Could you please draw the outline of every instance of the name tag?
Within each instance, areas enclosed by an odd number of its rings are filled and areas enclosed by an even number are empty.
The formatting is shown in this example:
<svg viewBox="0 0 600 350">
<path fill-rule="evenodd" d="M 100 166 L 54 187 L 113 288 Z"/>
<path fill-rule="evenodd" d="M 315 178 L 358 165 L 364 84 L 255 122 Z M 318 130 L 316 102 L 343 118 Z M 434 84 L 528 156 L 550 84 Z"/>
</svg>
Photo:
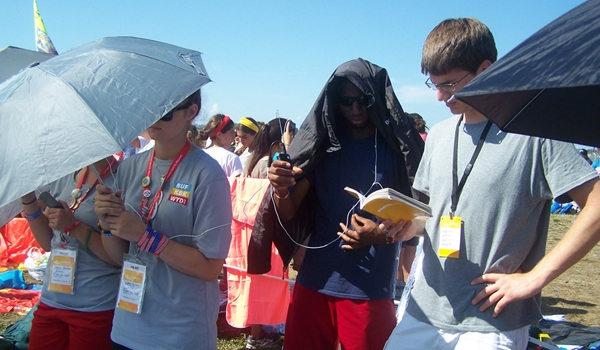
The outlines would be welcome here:
<svg viewBox="0 0 600 350">
<path fill-rule="evenodd" d="M 442 216 L 440 220 L 440 235 L 438 251 L 439 257 L 446 258 L 459 258 L 461 240 L 462 222 L 461 217 L 455 216 L 451 219 L 449 216 Z"/>
<path fill-rule="evenodd" d="M 77 251 L 70 249 L 58 249 L 52 249 L 50 267 L 50 272 L 48 288 L 49 291 L 68 294 L 74 294 L 74 279 Z"/>
<path fill-rule="evenodd" d="M 142 264 L 139 260 L 126 254 L 124 260 L 117 301 L 117 308 L 138 314 L 141 314 L 143 298 L 145 293 L 146 279 L 146 266 Z"/>
</svg>

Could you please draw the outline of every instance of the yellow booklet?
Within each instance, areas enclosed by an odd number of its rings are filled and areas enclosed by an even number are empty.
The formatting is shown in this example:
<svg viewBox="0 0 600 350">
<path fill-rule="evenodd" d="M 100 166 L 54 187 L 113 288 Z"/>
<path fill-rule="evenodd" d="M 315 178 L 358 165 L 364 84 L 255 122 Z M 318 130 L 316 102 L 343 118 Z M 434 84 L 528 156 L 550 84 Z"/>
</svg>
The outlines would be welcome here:
<svg viewBox="0 0 600 350">
<path fill-rule="evenodd" d="M 418 216 L 423 216 L 432 217 L 431 208 L 427 205 L 419 201 L 390 188 L 386 188 L 375 191 L 366 197 L 357 191 L 349 187 L 345 187 L 346 191 L 355 197 L 359 199 L 361 209 L 374 215 L 382 219 L 390 219 L 395 222 L 402 220 L 406 222 L 411 220 Z"/>
</svg>

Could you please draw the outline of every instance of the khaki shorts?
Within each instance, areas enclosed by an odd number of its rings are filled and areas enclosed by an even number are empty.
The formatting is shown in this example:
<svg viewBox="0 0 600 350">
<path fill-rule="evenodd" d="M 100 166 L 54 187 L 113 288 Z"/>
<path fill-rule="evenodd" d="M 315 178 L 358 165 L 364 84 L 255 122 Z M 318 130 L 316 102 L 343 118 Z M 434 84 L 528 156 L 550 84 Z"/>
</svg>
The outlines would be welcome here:
<svg viewBox="0 0 600 350">
<path fill-rule="evenodd" d="M 401 321 L 396 327 L 387 342 L 384 350 L 393 350 L 400 349 L 404 350 L 417 349 L 448 350 L 453 349 L 470 350 L 474 349 L 483 350 L 494 350 L 498 349 L 507 350 L 511 350 L 526 349 L 529 338 L 529 326 L 524 327 L 516 330 L 505 332 L 466 332 L 446 331 L 420 321 L 405 313 Z"/>
</svg>

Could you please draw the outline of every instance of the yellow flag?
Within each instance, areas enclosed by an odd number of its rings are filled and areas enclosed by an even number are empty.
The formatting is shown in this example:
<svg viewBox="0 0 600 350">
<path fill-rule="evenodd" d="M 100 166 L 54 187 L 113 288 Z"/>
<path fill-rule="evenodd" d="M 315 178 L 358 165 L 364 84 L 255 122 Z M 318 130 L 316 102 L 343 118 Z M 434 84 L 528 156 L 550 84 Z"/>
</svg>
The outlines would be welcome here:
<svg viewBox="0 0 600 350">
<path fill-rule="evenodd" d="M 33 0 L 34 8 L 34 21 L 35 29 L 36 45 L 38 52 L 44 52 L 49 54 L 58 55 L 58 53 L 55 47 L 47 33 L 42 19 L 39 12 L 37 5 L 37 0 Z"/>
</svg>

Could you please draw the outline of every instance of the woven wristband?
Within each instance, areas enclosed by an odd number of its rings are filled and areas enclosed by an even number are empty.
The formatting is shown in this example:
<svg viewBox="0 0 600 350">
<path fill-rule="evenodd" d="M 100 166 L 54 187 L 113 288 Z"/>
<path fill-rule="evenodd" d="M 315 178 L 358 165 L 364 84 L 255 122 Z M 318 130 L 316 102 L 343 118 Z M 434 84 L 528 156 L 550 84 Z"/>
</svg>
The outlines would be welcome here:
<svg viewBox="0 0 600 350">
<path fill-rule="evenodd" d="M 101 234 L 105 235 L 106 236 L 112 236 L 112 234 L 109 229 L 108 231 L 103 229 L 101 226 L 100 222 L 98 222 L 97 225 L 98 230 L 102 233 Z"/>
<path fill-rule="evenodd" d="M 144 246 L 143 249 L 145 252 L 150 252 L 150 248 L 151 249 L 153 244 L 156 239 L 156 238 L 152 233 L 150 236 L 149 234 L 148 240 Z"/>
<path fill-rule="evenodd" d="M 161 236 L 161 238 L 158 244 L 152 254 L 158 258 L 161 253 L 166 247 L 170 241 L 170 239 L 166 236 L 164 234 L 160 234 Z"/>
<path fill-rule="evenodd" d="M 148 252 L 152 253 L 154 254 L 158 245 L 162 239 L 163 237 L 163 235 L 159 232 L 155 230 L 153 230 L 152 236 L 154 237 L 152 244 L 148 250 Z"/>
<path fill-rule="evenodd" d="M 146 230 L 143 235 L 138 242 L 137 245 L 140 250 L 147 251 L 145 248 L 150 239 L 151 235 L 152 229 L 149 225 L 146 229 Z"/>
</svg>

